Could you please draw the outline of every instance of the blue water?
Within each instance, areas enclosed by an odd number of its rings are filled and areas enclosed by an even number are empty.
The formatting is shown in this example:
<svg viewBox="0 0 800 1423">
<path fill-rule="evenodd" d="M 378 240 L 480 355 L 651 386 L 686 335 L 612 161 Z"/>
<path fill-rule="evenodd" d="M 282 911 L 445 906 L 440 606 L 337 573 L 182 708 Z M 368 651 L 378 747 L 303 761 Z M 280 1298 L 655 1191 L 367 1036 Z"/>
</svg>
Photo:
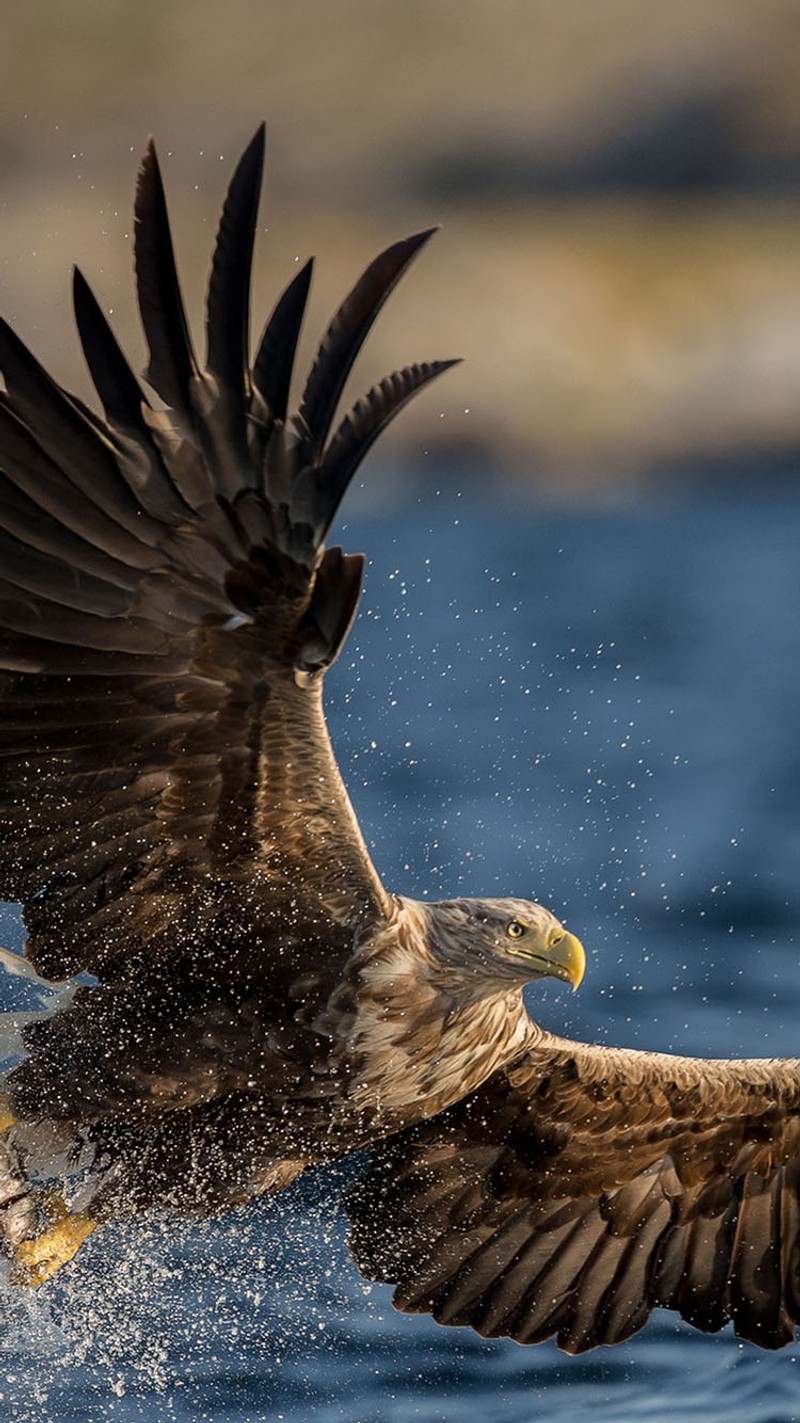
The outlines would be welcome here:
<svg viewBox="0 0 800 1423">
<path fill-rule="evenodd" d="M 344 656 L 329 678 L 328 706 L 335 746 L 377 865 L 389 887 L 416 896 L 506 893 L 542 898 L 581 935 L 590 957 L 586 981 L 574 998 L 555 983 L 536 987 L 529 1006 L 549 1029 L 590 1039 L 714 1056 L 799 1053 L 800 815 L 800 490 L 753 481 L 698 493 L 686 484 L 648 493 L 621 507 L 566 512 L 457 487 L 430 474 L 427 488 L 397 480 L 389 503 L 352 514 L 341 537 L 371 558 L 362 613 Z M 469 1407 L 491 1423 L 560 1423 L 590 1411 L 593 1422 L 783 1423 L 800 1417 L 800 1370 L 796 1349 L 769 1356 L 726 1335 L 708 1340 L 663 1314 L 633 1341 L 574 1361 L 548 1345 L 528 1350 L 393 1313 L 386 1288 L 366 1286 L 347 1259 L 338 1196 L 342 1170 L 299 1182 L 284 1195 L 202 1227 L 160 1223 L 105 1230 L 51 1285 L 2 1300 L 0 1418 L 76 1423 L 122 1420 L 233 1423 L 456 1423 Z M 21 989 L 10 980 L 2 989 L 16 1005 Z"/>
</svg>

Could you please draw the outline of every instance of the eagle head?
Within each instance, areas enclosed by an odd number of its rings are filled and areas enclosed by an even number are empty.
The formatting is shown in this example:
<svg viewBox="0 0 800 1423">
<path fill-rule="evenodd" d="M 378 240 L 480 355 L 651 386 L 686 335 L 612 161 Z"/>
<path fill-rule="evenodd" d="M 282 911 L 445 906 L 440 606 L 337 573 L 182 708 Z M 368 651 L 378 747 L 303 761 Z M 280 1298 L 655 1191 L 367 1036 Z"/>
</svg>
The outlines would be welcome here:
<svg viewBox="0 0 800 1423">
<path fill-rule="evenodd" d="M 579 939 L 567 930 L 551 912 L 538 903 L 512 898 L 498 899 L 462 899 L 430 905 L 434 920 L 430 937 L 435 949 L 449 964 L 503 981 L 527 982 L 551 976 L 567 982 L 576 990 L 583 977 L 586 964 L 585 952 Z"/>
</svg>

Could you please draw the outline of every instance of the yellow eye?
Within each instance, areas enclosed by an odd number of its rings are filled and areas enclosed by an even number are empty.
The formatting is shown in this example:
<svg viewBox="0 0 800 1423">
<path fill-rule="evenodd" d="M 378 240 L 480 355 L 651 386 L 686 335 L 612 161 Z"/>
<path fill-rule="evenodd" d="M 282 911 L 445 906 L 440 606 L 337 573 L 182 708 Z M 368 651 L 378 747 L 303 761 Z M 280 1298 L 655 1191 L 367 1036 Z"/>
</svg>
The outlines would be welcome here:
<svg viewBox="0 0 800 1423">
<path fill-rule="evenodd" d="M 520 939 L 526 932 L 526 926 L 517 920 L 512 920 L 506 927 L 507 936 L 513 939 Z"/>
</svg>

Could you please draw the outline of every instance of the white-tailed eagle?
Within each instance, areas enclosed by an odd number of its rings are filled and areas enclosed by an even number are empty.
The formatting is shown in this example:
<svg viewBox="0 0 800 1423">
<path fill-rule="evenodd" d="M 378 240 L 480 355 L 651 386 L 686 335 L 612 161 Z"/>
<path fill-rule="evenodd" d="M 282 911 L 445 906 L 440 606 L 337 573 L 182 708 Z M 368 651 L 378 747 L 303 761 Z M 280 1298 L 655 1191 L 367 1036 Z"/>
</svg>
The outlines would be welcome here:
<svg viewBox="0 0 800 1423">
<path fill-rule="evenodd" d="M 412 364 L 378 383 L 330 433 L 345 381 L 378 312 L 428 233 L 394 243 L 367 268 L 328 326 L 293 414 L 289 386 L 311 270 L 302 267 L 278 301 L 250 360 L 247 300 L 265 141 L 260 130 L 237 165 L 222 214 L 208 293 L 206 362 L 195 355 L 180 295 L 159 168 L 151 145 L 141 169 L 136 205 L 135 263 L 153 401 L 135 378 L 84 279 L 75 272 L 75 318 L 104 416 L 56 385 L 7 324 L 0 327 L 0 894 L 23 903 L 30 965 L 50 982 L 85 975 L 69 999 L 26 1029 L 25 1055 L 5 1079 L 0 1148 L 0 1225 L 19 1280 L 37 1282 L 59 1267 L 99 1223 L 151 1208 L 206 1215 L 279 1189 L 307 1167 L 368 1147 L 371 1163 L 348 1198 L 354 1258 L 368 1277 L 396 1282 L 398 1307 L 529 1343 L 553 1336 L 570 1352 L 627 1338 L 660 1304 L 707 1331 L 732 1321 L 738 1334 L 768 1348 L 793 1340 L 800 1309 L 800 1064 L 795 1061 L 706 1061 L 588 1046 L 552 1037 L 527 1014 L 522 985 L 547 975 L 579 984 L 584 950 L 545 907 L 520 899 L 419 903 L 386 891 L 371 863 L 331 751 L 321 704 L 324 674 L 341 649 L 357 607 L 363 559 L 324 544 L 346 486 L 375 439 L 401 407 L 451 362 Z M 80 1209 L 40 1185 L 47 1158 L 60 1149 L 89 1166 Z"/>
</svg>

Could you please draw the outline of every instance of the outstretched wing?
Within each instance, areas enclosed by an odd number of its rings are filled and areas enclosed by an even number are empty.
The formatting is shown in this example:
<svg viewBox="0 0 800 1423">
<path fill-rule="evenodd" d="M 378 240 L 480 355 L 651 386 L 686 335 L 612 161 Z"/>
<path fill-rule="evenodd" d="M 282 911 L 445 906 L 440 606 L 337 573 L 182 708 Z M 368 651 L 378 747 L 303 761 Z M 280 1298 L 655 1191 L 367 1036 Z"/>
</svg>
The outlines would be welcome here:
<svg viewBox="0 0 800 1423">
<path fill-rule="evenodd" d="M 291 373 L 311 269 L 297 275 L 268 321 L 250 372 L 248 364 L 248 290 L 264 149 L 263 127 L 243 155 L 231 184 L 221 220 L 209 288 L 205 369 L 194 354 L 180 295 L 160 173 L 152 144 L 141 168 L 137 197 L 135 251 L 139 301 L 149 352 L 148 380 L 167 409 L 149 404 L 81 275 L 75 273 L 75 309 L 82 344 L 106 417 L 101 420 L 51 379 L 5 323 L 0 329 L 0 591 L 0 896 L 24 901 L 29 956 L 42 974 L 57 979 L 84 969 L 112 981 L 132 955 L 159 960 L 211 942 L 231 952 L 262 924 L 350 930 L 387 910 L 386 896 L 371 864 L 330 749 L 321 703 L 322 678 L 346 637 L 358 601 L 363 560 L 322 544 L 334 513 L 359 460 L 394 413 L 450 362 L 410 366 L 377 385 L 328 437 L 346 377 L 379 309 L 428 233 L 394 244 L 371 265 L 344 302 L 322 341 L 295 418 L 286 422 Z"/>
<path fill-rule="evenodd" d="M 579 1045 L 542 1034 L 522 1056 L 449 1111 L 374 1147 L 371 1171 L 351 1192 L 352 1250 L 367 1277 L 397 1282 L 395 1303 L 400 1310 L 431 1312 L 440 1323 L 471 1325 L 484 1335 L 535 1344 L 555 1335 L 559 1346 L 573 1353 L 622 1340 L 643 1326 L 654 1306 L 666 1306 L 703 1331 L 716 1331 L 731 1319 L 738 1335 L 771 1349 L 793 1340 L 800 1306 L 800 1060 L 707 1061 Z"/>
</svg>

